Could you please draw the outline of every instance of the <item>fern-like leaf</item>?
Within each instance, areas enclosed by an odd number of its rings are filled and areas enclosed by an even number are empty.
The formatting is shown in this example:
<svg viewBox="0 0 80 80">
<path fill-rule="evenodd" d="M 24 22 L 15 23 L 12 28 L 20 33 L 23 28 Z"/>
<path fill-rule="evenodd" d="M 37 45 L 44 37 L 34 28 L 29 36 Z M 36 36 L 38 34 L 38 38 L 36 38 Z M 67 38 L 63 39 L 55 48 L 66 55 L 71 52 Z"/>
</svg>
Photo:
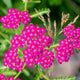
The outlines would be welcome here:
<svg viewBox="0 0 80 80">
<path fill-rule="evenodd" d="M 1 74 L 3 74 L 7 76 L 13 76 L 17 74 L 17 72 L 16 71 L 8 70 L 6 71 L 1 72 Z"/>
<path fill-rule="evenodd" d="M 33 18 L 35 18 L 39 16 L 40 14 L 43 15 L 47 13 L 48 13 L 48 8 L 42 8 L 44 9 L 39 9 L 38 12 L 40 13 L 32 12 L 34 13 L 30 13 L 30 17 Z"/>
<path fill-rule="evenodd" d="M 17 74 L 17 72 L 15 71 L 10 70 L 9 67 L 6 67 L 2 65 L 0 68 L 0 73 L 5 75 L 8 76 L 13 76 Z"/>
<path fill-rule="evenodd" d="M 5 33 L 11 34 L 15 34 L 15 30 L 11 29 L 4 28 L 3 26 L 0 26 L 0 31 L 4 32 Z"/>
</svg>

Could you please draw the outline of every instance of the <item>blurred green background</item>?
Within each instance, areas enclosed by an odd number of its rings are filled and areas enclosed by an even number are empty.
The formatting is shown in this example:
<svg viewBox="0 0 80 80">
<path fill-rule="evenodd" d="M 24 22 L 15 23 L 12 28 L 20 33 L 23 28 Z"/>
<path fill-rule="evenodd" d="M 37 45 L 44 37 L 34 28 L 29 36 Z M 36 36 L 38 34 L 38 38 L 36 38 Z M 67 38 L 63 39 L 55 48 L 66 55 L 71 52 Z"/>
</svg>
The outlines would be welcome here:
<svg viewBox="0 0 80 80">
<path fill-rule="evenodd" d="M 28 2 L 27 8 L 29 13 L 31 14 L 29 15 L 34 15 L 36 14 L 34 8 L 36 8 L 39 12 L 43 12 L 45 19 L 47 20 L 47 17 L 44 13 L 46 13 L 48 11 L 48 7 L 49 8 L 51 12 L 50 13 L 51 22 L 52 28 L 53 30 L 53 23 L 55 19 L 57 22 L 57 32 L 58 30 L 61 26 L 60 27 L 61 22 L 62 12 L 66 13 L 65 14 L 69 13 L 70 15 L 70 19 L 69 17 L 68 23 L 74 20 L 74 18 L 78 15 L 80 15 L 80 0 L 33 0 L 33 2 Z M 7 14 L 7 10 L 10 8 L 18 9 L 22 11 L 24 10 L 24 4 L 22 0 L 0 0 L 0 17 L 3 16 L 5 16 Z M 8 70 L 8 68 L 3 67 L 3 54 L 10 49 L 10 44 L 6 41 L 8 40 L 4 39 L 0 34 L 0 71 L 1 71 L 0 73 L 2 73 L 8 76 L 10 75 L 14 75 L 12 76 L 16 75 L 16 72 L 15 72 L 11 74 L 11 72 L 10 72 L 11 70 Z M 0 32 L 2 32 L 11 40 L 15 33 L 16 34 L 17 34 L 16 31 L 17 30 L 13 30 L 11 29 L 7 30 L 5 27 L 4 29 L 1 22 L 0 25 Z M 29 73 L 31 71 L 24 70 L 24 72 L 19 76 L 24 80 L 32 80 L 33 76 L 34 78 L 34 72 L 33 74 Z M 41 27 L 43 26 L 43 22 L 38 19 L 38 16 L 36 16 L 32 18 L 32 22 L 34 25 L 39 24 L 40 28 Z M 80 19 L 79 17 L 75 24 L 77 28 L 78 27 L 80 26 Z M 64 26 L 65 26 L 68 24 L 66 23 Z M 37 1 L 39 2 L 34 2 Z M 5 72 L 7 71 L 8 73 Z"/>
<path fill-rule="evenodd" d="M 51 12 L 50 14 L 51 16 L 51 21 L 54 22 L 52 21 L 57 20 L 58 23 L 60 23 L 61 17 L 62 12 L 66 13 L 70 13 L 70 17 L 69 21 L 71 21 L 78 15 L 80 15 L 80 5 L 79 7 L 80 3 L 80 0 L 32 0 L 35 1 L 42 1 L 40 3 L 34 2 L 36 3 L 32 2 L 28 2 L 28 10 L 30 14 L 34 12 L 34 8 L 37 8 L 38 10 L 46 8 L 50 8 Z M 8 9 L 11 8 L 22 10 L 24 10 L 24 4 L 22 0 L 0 0 L 0 17 L 5 15 L 6 14 Z M 76 26 L 79 26 L 80 24 L 79 19 L 76 23 Z M 37 17 L 34 23 L 40 23 L 40 22 L 36 20 L 38 20 Z"/>
</svg>

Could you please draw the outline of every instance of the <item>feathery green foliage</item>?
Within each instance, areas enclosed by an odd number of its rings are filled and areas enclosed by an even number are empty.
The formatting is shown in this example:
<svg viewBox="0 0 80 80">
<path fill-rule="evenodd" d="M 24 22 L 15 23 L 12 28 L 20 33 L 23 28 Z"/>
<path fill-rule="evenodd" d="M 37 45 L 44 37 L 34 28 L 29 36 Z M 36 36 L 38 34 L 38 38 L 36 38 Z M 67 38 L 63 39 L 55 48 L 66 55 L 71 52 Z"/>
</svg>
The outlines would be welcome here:
<svg viewBox="0 0 80 80">
<path fill-rule="evenodd" d="M 0 68 L 0 73 L 5 75 L 8 76 L 13 76 L 17 74 L 17 72 L 15 71 L 10 70 L 8 67 L 2 66 Z"/>
<path fill-rule="evenodd" d="M 33 12 L 34 13 L 30 13 L 31 18 L 35 18 L 39 16 L 40 14 L 43 15 L 47 13 L 48 13 L 48 8 L 43 8 L 38 10 L 39 13 Z"/>
</svg>

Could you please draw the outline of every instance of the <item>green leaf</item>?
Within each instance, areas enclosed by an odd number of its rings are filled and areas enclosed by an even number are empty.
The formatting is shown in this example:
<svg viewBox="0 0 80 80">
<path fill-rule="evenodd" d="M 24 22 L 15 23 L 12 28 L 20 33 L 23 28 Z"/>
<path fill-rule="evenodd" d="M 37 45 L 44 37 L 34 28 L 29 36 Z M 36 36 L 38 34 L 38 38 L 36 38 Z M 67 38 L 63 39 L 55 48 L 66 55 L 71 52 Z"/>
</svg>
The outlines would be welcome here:
<svg viewBox="0 0 80 80">
<path fill-rule="evenodd" d="M 40 73 L 42 69 L 42 66 L 37 64 L 37 66 L 35 63 L 35 68 L 38 73 Z"/>
<path fill-rule="evenodd" d="M 30 17 L 32 18 L 36 18 L 37 17 L 41 14 L 42 15 L 48 13 L 48 9 L 46 8 L 44 8 L 37 11 L 40 13 L 33 12 L 35 13 L 30 13 Z"/>
<path fill-rule="evenodd" d="M 41 76 L 39 73 L 35 78 L 35 80 L 40 80 Z"/>
<path fill-rule="evenodd" d="M 11 0 L 3 0 L 3 1 L 9 9 L 10 7 L 11 9 L 12 5 Z"/>
<path fill-rule="evenodd" d="M 17 74 L 17 72 L 16 71 L 9 70 L 1 72 L 3 74 L 7 76 L 13 76 Z"/>
<path fill-rule="evenodd" d="M 0 26 L 0 31 L 4 32 L 2 33 L 7 33 L 11 35 L 12 34 L 20 34 L 19 26 L 17 29 L 11 29 L 13 28 L 8 29 L 3 27 L 4 26 Z M 20 27 L 22 27 L 21 24 Z"/>
<path fill-rule="evenodd" d="M 24 4 L 25 2 L 32 3 L 40 3 L 42 1 L 40 0 L 22 0 Z"/>
<path fill-rule="evenodd" d="M 5 32 L 3 33 L 15 34 L 15 30 L 11 29 L 4 28 L 3 26 L 0 26 L 0 31 Z"/>
<path fill-rule="evenodd" d="M 29 79 L 27 80 L 34 80 L 33 76 L 32 76 L 28 70 L 24 69 L 22 73 Z"/>
<path fill-rule="evenodd" d="M 2 65 L 0 68 L 0 70 L 9 69 L 9 68 Z"/>
<path fill-rule="evenodd" d="M 7 40 L 0 39 L 0 52 L 3 51 L 4 51 L 8 48 L 6 47 L 10 47 L 9 43 L 7 43 Z M 1 52 L 0 55 L 1 57 Z"/>
<path fill-rule="evenodd" d="M 0 73 L 5 75 L 6 76 L 13 76 L 17 74 L 17 72 L 15 71 L 10 70 L 9 67 L 6 67 L 2 65 L 0 68 Z"/>
<path fill-rule="evenodd" d="M 29 70 L 28 72 L 25 68 L 23 71 L 23 72 L 26 76 L 30 76 Z"/>
<path fill-rule="evenodd" d="M 79 50 L 77 49 L 75 49 L 76 53 L 79 53 Z"/>
<path fill-rule="evenodd" d="M 42 1 L 38 0 L 33 0 L 28 2 L 35 3 L 40 3 Z"/>
<path fill-rule="evenodd" d="M 61 5 L 63 0 L 48 0 L 50 6 L 57 5 L 55 6 Z"/>
</svg>

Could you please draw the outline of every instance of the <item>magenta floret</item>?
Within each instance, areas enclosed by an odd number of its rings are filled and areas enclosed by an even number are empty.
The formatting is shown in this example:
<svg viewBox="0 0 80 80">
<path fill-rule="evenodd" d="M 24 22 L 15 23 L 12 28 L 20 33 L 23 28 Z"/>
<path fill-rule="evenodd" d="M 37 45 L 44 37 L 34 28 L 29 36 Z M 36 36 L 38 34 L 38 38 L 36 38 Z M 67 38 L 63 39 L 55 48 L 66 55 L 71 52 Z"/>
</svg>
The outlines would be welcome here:
<svg viewBox="0 0 80 80">
<path fill-rule="evenodd" d="M 5 79 L 5 75 L 1 74 L 0 75 L 0 80 L 4 80 Z"/>
</svg>

